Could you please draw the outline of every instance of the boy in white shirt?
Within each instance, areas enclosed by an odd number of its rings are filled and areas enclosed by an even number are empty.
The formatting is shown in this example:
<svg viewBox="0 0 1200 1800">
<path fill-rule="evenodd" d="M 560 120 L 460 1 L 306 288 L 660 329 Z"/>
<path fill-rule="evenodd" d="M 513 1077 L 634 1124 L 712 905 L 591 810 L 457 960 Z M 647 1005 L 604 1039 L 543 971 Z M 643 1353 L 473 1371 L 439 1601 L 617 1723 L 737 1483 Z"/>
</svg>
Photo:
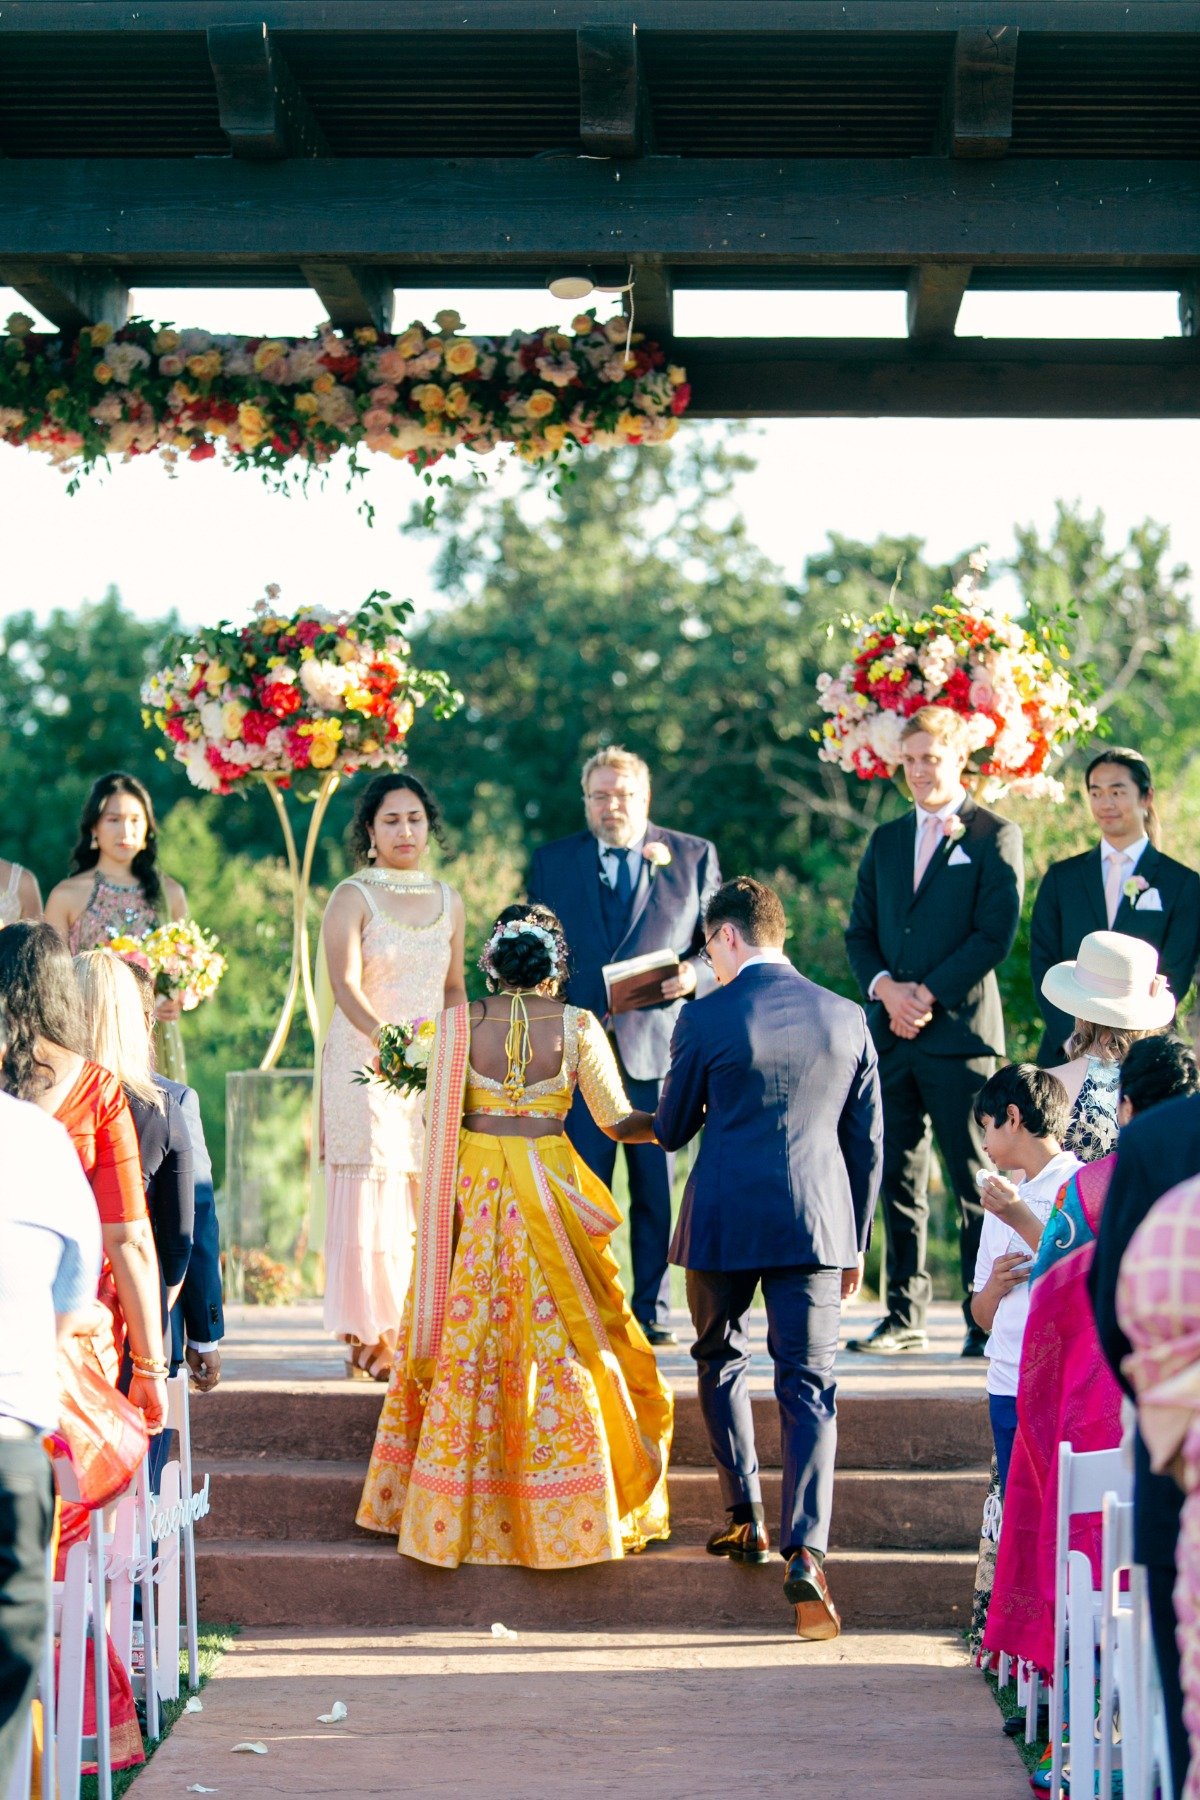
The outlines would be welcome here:
<svg viewBox="0 0 1200 1800">
<path fill-rule="evenodd" d="M 1022 1342 L 1029 1306 L 1028 1277 L 1043 1228 L 1067 1179 L 1081 1166 L 1079 1159 L 1060 1147 L 1070 1118 L 1070 1104 L 1063 1084 L 1048 1072 L 1029 1064 L 1009 1064 L 991 1076 L 974 1100 L 974 1117 L 984 1134 L 984 1150 L 997 1167 L 1021 1175 L 1018 1185 L 998 1174 L 981 1172 L 980 1187 L 985 1216 L 973 1282 L 972 1314 L 977 1324 L 989 1333 L 987 1391 L 1001 1490 L 1005 1487 L 1017 1425 L 1017 1394 Z"/>
</svg>

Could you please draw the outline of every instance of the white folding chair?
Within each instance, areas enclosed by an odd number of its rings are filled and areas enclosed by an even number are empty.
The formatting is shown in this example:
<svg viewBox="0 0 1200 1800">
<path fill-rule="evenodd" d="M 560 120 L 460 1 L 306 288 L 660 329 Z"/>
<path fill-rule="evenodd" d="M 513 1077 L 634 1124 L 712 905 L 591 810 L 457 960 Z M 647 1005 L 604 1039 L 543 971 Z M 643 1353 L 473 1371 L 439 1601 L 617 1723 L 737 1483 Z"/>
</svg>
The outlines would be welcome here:
<svg viewBox="0 0 1200 1800">
<path fill-rule="evenodd" d="M 1070 1522 L 1075 1515 L 1101 1513 L 1106 1493 L 1128 1501 L 1132 1482 L 1121 1450 L 1075 1453 L 1066 1441 L 1059 1446 L 1059 1477 L 1056 1527 L 1054 1665 L 1050 1704 L 1050 1738 L 1052 1750 L 1050 1800 L 1063 1800 L 1064 1698 L 1069 1643 L 1072 1674 L 1071 1705 L 1071 1756 L 1073 1793 L 1087 1795 L 1094 1791 L 1095 1770 L 1094 1700 L 1095 1690 L 1095 1653 L 1101 1596 L 1093 1590 L 1090 1560 L 1080 1552 L 1070 1552 Z"/>
<path fill-rule="evenodd" d="M 1100 1620 L 1099 1780 L 1098 1800 L 1111 1800 L 1114 1768 L 1122 1767 L 1124 1800 L 1136 1800 L 1131 1768 L 1136 1771 L 1141 1720 L 1135 1621 L 1131 1590 L 1121 1591 L 1121 1576 L 1132 1570 L 1132 1502 L 1122 1502 L 1112 1493 L 1105 1496 L 1103 1509 L 1102 1568 L 1102 1600 Z M 1119 1713 L 1121 1736 L 1119 1752 L 1114 1744 L 1113 1720 Z"/>
<path fill-rule="evenodd" d="M 184 1503 L 181 1531 L 183 1566 L 184 1608 L 188 1665 L 188 1688 L 194 1693 L 200 1686 L 198 1650 L 198 1619 L 192 1450 L 190 1432 L 190 1412 L 188 1372 L 185 1366 L 168 1381 L 167 1427 L 177 1432 L 179 1451 L 179 1496 Z M 178 1668 L 178 1612 L 176 1587 L 175 1634 L 175 1651 L 171 1667 Z M 177 1680 L 172 1698 L 178 1695 Z M 178 1569 L 174 1579 L 178 1582 Z"/>
<path fill-rule="evenodd" d="M 59 1642 L 57 1702 L 52 1677 L 49 1685 L 54 1730 L 46 1735 L 54 1739 L 58 1800 L 78 1800 L 84 1748 L 83 1723 L 88 1632 L 91 1631 L 95 1718 L 95 1752 L 100 1800 L 111 1800 L 112 1792 L 105 1584 L 105 1539 L 102 1513 L 96 1509 L 89 1514 L 88 1537 L 67 1551 L 63 1581 L 53 1583 L 54 1630 Z M 64 1502 L 79 1500 L 79 1488 L 69 1459 L 54 1459 L 59 1495 Z M 53 1795 L 56 1788 L 43 1780 L 43 1793 Z"/>
<path fill-rule="evenodd" d="M 119 1498 L 109 1550 L 108 1568 L 111 1598 L 111 1632 L 116 1651 L 130 1677 L 135 1692 L 143 1689 L 146 1736 L 153 1741 L 161 1735 L 157 1668 L 153 1566 L 153 1542 L 151 1534 L 148 1458 L 144 1458 L 129 1489 Z M 133 1655 L 133 1597 L 135 1588 L 139 1591 L 144 1661 L 142 1671 L 135 1670 Z"/>
<path fill-rule="evenodd" d="M 1153 1800 L 1157 1792 L 1168 1796 L 1174 1792 L 1167 1727 L 1151 1621 L 1146 1571 L 1142 1565 L 1134 1564 L 1130 1577 L 1130 1597 L 1134 1623 L 1133 1640 L 1136 1646 L 1136 1685 L 1139 1728 L 1135 1754 L 1132 1749 L 1125 1758 L 1125 1792 L 1133 1800 Z M 1130 1775 L 1130 1764 L 1134 1765 L 1132 1782 Z"/>
</svg>

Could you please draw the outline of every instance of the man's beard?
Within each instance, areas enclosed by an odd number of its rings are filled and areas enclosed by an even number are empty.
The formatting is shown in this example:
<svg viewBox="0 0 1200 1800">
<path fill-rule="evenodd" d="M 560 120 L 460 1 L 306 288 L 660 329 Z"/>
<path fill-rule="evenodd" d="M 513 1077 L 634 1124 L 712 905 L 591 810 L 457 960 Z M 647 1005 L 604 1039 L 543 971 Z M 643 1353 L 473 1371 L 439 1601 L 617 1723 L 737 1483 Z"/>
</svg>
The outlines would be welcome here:
<svg viewBox="0 0 1200 1800">
<path fill-rule="evenodd" d="M 593 834 L 604 846 L 614 849 L 629 849 L 636 841 L 639 834 L 631 821 L 607 819 L 592 826 Z"/>
</svg>

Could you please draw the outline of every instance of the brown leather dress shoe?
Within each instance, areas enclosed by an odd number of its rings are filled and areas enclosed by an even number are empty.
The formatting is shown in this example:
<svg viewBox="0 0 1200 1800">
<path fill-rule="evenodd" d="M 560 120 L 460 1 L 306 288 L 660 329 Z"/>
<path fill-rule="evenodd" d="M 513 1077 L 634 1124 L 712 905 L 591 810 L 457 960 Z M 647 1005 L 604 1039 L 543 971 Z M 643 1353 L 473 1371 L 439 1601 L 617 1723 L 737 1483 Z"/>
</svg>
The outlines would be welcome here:
<svg viewBox="0 0 1200 1800">
<path fill-rule="evenodd" d="M 789 1560 L 785 1582 L 785 1596 L 795 1605 L 797 1635 L 803 1639 L 817 1641 L 835 1639 L 841 1632 L 840 1616 L 833 1602 L 823 1568 L 806 1548 L 793 1553 Z"/>
<path fill-rule="evenodd" d="M 736 1562 L 744 1564 L 765 1564 L 771 1560 L 767 1528 L 760 1522 L 729 1523 L 710 1538 L 706 1544 L 707 1553 L 716 1556 L 725 1556 Z"/>
</svg>

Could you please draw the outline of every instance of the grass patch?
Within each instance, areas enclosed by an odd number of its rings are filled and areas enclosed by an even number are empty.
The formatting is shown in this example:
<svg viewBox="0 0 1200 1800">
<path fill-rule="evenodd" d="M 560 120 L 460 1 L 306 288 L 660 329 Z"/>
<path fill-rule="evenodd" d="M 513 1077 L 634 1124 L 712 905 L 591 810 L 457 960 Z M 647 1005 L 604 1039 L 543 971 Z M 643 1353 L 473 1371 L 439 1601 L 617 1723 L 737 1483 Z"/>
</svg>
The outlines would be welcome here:
<svg viewBox="0 0 1200 1800">
<path fill-rule="evenodd" d="M 198 1632 L 200 1687 L 201 1693 L 222 1657 L 240 1630 L 238 1625 L 202 1625 Z M 147 1764 L 185 1710 L 188 1697 L 186 1650 L 180 1654 L 181 1670 L 181 1697 L 176 1701 L 162 1702 L 162 1736 L 155 1744 L 142 1737 Z M 112 1780 L 114 1800 L 120 1800 L 141 1771 L 145 1764 L 136 1768 L 114 1771 Z M 97 1776 L 84 1776 L 81 1785 L 81 1800 L 99 1800 L 99 1785 Z"/>
<path fill-rule="evenodd" d="M 988 1672 L 985 1678 L 1005 1721 L 1019 1714 L 1024 1719 L 1024 1710 L 1018 1705 L 1016 1684 L 1013 1680 L 1001 1690 L 996 1674 Z M 1047 1747 L 1047 1741 L 1043 1739 L 1031 1744 L 1026 1744 L 1023 1731 L 1012 1740 L 1030 1775 L 1034 1772 Z"/>
</svg>

